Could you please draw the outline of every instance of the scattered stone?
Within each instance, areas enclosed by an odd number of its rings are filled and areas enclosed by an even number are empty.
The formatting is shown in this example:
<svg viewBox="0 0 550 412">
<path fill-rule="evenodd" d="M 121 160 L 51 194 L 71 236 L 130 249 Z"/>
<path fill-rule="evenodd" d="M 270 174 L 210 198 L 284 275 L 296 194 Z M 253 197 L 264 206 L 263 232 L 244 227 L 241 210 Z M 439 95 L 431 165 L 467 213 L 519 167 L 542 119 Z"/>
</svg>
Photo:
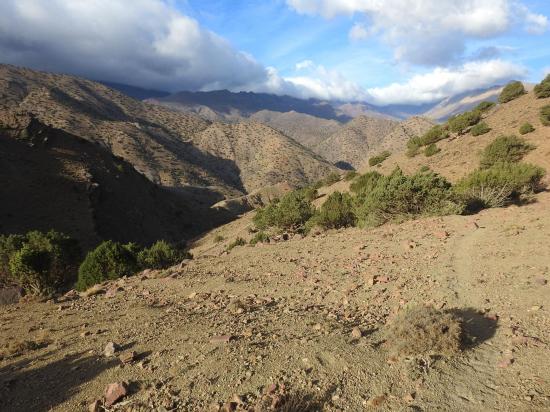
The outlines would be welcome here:
<svg viewBox="0 0 550 412">
<path fill-rule="evenodd" d="M 120 361 L 124 364 L 128 364 L 133 362 L 136 358 L 137 357 L 137 353 L 134 351 L 129 351 L 122 353 L 119 357 Z"/>
<path fill-rule="evenodd" d="M 105 391 L 105 406 L 109 407 L 111 406 L 128 394 L 128 386 L 124 381 L 119 383 L 113 383 L 108 385 Z"/>
<path fill-rule="evenodd" d="M 90 404 L 88 408 L 88 411 L 91 412 L 98 412 L 102 411 L 103 407 L 102 409 L 103 404 L 101 400 L 96 400 Z"/>
<path fill-rule="evenodd" d="M 514 363 L 515 359 L 510 357 L 507 357 L 499 362 L 497 365 L 500 368 L 506 368 L 510 366 Z"/>
<path fill-rule="evenodd" d="M 116 343 L 112 342 L 108 342 L 104 349 L 104 356 L 107 357 L 111 357 L 115 355 L 115 354 L 119 349 L 118 345 Z"/>
<path fill-rule="evenodd" d="M 233 338 L 232 336 L 228 335 L 221 335 L 217 336 L 213 336 L 210 340 L 210 343 L 217 344 L 226 344 L 230 342 Z"/>
<path fill-rule="evenodd" d="M 410 403 L 414 401 L 415 399 L 416 394 L 414 393 L 407 393 L 407 394 L 403 396 L 403 401 Z"/>
<path fill-rule="evenodd" d="M 117 293 L 118 292 L 122 290 L 123 289 L 117 286 L 112 286 L 106 291 L 105 296 L 105 297 L 110 298 L 114 297 Z"/>
<path fill-rule="evenodd" d="M 538 286 L 543 286 L 547 285 L 548 282 L 547 279 L 543 278 L 539 278 L 535 280 L 535 284 L 540 285 Z"/>
<path fill-rule="evenodd" d="M 357 339 L 362 337 L 362 332 L 358 327 L 354 327 L 351 333 L 352 337 Z"/>
<path fill-rule="evenodd" d="M 375 407 L 379 407 L 380 406 L 385 402 L 386 398 L 386 396 L 385 395 L 381 395 L 373 398 L 370 398 L 367 402 L 367 406 Z"/>
<path fill-rule="evenodd" d="M 531 307 L 530 311 L 539 311 L 541 308 L 542 310 L 542 306 L 539 305 L 535 305 Z"/>
<path fill-rule="evenodd" d="M 443 240 L 447 239 L 450 235 L 447 231 L 439 231 L 434 233 L 434 237 L 438 238 L 439 239 Z"/>
<path fill-rule="evenodd" d="M 71 300 L 79 298 L 79 292 L 73 289 L 63 295 L 66 299 Z"/>
<path fill-rule="evenodd" d="M 314 330 L 319 331 L 323 328 L 322 327 L 320 323 L 318 323 L 314 325 L 313 328 Z"/>
<path fill-rule="evenodd" d="M 57 309 L 58 311 L 62 311 L 67 309 L 71 306 L 67 305 L 59 305 Z"/>
<path fill-rule="evenodd" d="M 390 279 L 388 278 L 390 277 L 384 276 L 380 276 L 376 278 L 376 282 L 379 283 L 388 283 Z"/>
<path fill-rule="evenodd" d="M 496 313 L 490 313 L 485 316 L 487 320 L 496 321 L 494 322 L 498 321 L 499 317 Z"/>
<path fill-rule="evenodd" d="M 80 296 L 84 297 L 88 297 L 93 296 L 99 294 L 105 293 L 105 291 L 104 287 L 100 284 L 93 286 L 80 294 Z"/>
</svg>

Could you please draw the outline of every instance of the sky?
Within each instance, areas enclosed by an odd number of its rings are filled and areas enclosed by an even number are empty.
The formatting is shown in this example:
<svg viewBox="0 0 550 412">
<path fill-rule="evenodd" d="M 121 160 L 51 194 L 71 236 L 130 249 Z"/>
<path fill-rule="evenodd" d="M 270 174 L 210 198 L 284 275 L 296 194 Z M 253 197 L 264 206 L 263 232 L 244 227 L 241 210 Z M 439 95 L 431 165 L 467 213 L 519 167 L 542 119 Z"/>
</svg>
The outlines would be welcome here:
<svg viewBox="0 0 550 412">
<path fill-rule="evenodd" d="M 0 62 L 168 91 L 223 89 L 286 94 L 298 97 L 350 101 L 364 101 L 379 105 L 432 103 L 453 95 L 507 82 L 513 79 L 537 82 L 550 71 L 550 0 L 0 0 Z"/>
</svg>

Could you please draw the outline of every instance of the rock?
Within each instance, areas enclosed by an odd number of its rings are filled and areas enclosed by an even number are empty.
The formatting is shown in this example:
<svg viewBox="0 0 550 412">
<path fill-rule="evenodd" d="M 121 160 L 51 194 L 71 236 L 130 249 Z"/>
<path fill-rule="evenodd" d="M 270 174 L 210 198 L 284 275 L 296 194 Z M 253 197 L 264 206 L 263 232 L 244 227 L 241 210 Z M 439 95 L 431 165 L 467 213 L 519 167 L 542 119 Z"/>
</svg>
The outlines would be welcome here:
<svg viewBox="0 0 550 412">
<path fill-rule="evenodd" d="M 539 278 L 535 280 L 535 284 L 540 285 L 538 286 L 543 286 L 547 285 L 548 282 L 547 279 L 543 278 Z"/>
<path fill-rule="evenodd" d="M 390 279 L 388 278 L 390 277 L 384 276 L 380 276 L 376 278 L 376 282 L 379 283 L 388 283 Z"/>
<path fill-rule="evenodd" d="M 79 298 L 80 294 L 79 296 L 79 292 L 73 289 L 63 295 L 66 299 L 71 300 Z"/>
<path fill-rule="evenodd" d="M 413 402 L 415 399 L 415 393 L 406 393 L 408 394 L 404 395 L 402 399 L 406 402 L 409 403 Z"/>
<path fill-rule="evenodd" d="M 314 325 L 313 328 L 314 330 L 319 331 L 320 331 L 322 327 L 320 323 L 318 323 Z"/>
<path fill-rule="evenodd" d="M 111 406 L 128 394 L 128 386 L 124 381 L 119 383 L 113 383 L 108 385 L 105 391 L 105 406 L 109 407 Z"/>
<path fill-rule="evenodd" d="M 93 286 L 80 294 L 80 296 L 84 297 L 88 297 L 99 294 L 105 293 L 105 291 L 104 287 L 100 284 Z"/>
<path fill-rule="evenodd" d="M 112 286 L 106 291 L 105 296 L 105 297 L 110 298 L 114 297 L 117 293 L 117 292 L 122 290 L 123 289 L 117 286 Z"/>
<path fill-rule="evenodd" d="M 230 342 L 233 338 L 232 336 L 228 335 L 220 335 L 218 336 L 214 336 L 210 339 L 210 343 L 219 344 L 225 343 L 226 344 Z"/>
<path fill-rule="evenodd" d="M 91 412 L 100 412 L 104 409 L 102 408 L 103 404 L 101 400 L 96 400 L 90 404 L 88 408 L 88 411 Z"/>
<path fill-rule="evenodd" d="M 497 365 L 500 368 L 506 368 L 510 366 L 514 363 L 514 358 L 509 357 L 500 361 Z"/>
<path fill-rule="evenodd" d="M 289 235 L 288 233 L 284 233 L 282 236 L 282 240 L 284 241 L 288 241 L 289 239 Z"/>
<path fill-rule="evenodd" d="M 118 345 L 113 342 L 108 342 L 104 349 L 104 356 L 108 357 L 112 357 L 119 349 Z"/>
<path fill-rule="evenodd" d="M 439 231 L 434 233 L 434 237 L 438 238 L 439 239 L 444 240 L 448 238 L 450 236 L 448 232 L 446 231 Z"/>
<path fill-rule="evenodd" d="M 136 359 L 137 355 L 138 354 L 134 351 L 128 351 L 123 353 L 119 356 L 119 360 L 124 364 L 128 364 L 131 363 Z"/>
<path fill-rule="evenodd" d="M 367 402 L 367 406 L 376 407 L 380 406 L 385 402 L 386 398 L 386 396 L 385 395 L 381 395 L 373 398 L 370 398 Z"/>
<path fill-rule="evenodd" d="M 351 333 L 352 337 L 357 339 L 362 337 L 362 332 L 358 327 L 354 327 Z"/>
</svg>

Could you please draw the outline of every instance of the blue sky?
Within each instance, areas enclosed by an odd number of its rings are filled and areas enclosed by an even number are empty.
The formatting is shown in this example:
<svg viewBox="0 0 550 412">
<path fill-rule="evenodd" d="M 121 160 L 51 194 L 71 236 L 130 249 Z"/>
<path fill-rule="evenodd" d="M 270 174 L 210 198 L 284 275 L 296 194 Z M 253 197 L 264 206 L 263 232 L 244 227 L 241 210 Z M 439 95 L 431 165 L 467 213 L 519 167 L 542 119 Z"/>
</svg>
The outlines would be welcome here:
<svg viewBox="0 0 550 412">
<path fill-rule="evenodd" d="M 514 78 L 535 82 L 550 70 L 550 0 L 344 0 L 131 0 L 1 0 L 0 5 L 0 62 L 171 91 L 229 89 L 341 100 L 363 100 L 382 105 L 396 103 L 422 104 L 435 101 L 454 94 L 502 83 Z"/>
</svg>

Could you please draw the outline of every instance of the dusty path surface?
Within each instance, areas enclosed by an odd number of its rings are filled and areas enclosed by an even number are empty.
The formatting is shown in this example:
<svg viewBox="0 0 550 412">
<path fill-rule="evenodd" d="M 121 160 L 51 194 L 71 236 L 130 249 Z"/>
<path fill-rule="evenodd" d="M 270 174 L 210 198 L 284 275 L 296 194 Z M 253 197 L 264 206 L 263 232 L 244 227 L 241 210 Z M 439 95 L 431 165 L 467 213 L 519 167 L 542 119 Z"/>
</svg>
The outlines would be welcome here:
<svg viewBox="0 0 550 412">
<path fill-rule="evenodd" d="M 238 247 L 225 256 L 199 256 L 184 267 L 120 280 L 110 292 L 61 302 L 30 303 L 0 307 L 0 345 L 3 349 L 28 339 L 40 345 L 0 359 L 0 407 L 1 411 L 85 411 L 93 400 L 101 398 L 108 383 L 128 381 L 130 395 L 109 410 L 209 411 L 239 395 L 244 407 L 272 383 L 285 383 L 290 390 L 316 396 L 325 411 L 385 410 L 390 411 L 550 411 L 550 193 L 542 193 L 528 206 L 485 211 L 477 215 L 424 219 L 370 230 L 350 229 L 268 245 Z M 383 340 L 387 323 L 404 308 L 426 304 L 459 311 L 468 322 L 468 331 L 475 338 L 461 356 L 449 359 L 392 359 Z M 104 357 L 103 350 L 109 341 L 136 352 L 136 361 L 125 365 L 116 357 Z"/>
</svg>

